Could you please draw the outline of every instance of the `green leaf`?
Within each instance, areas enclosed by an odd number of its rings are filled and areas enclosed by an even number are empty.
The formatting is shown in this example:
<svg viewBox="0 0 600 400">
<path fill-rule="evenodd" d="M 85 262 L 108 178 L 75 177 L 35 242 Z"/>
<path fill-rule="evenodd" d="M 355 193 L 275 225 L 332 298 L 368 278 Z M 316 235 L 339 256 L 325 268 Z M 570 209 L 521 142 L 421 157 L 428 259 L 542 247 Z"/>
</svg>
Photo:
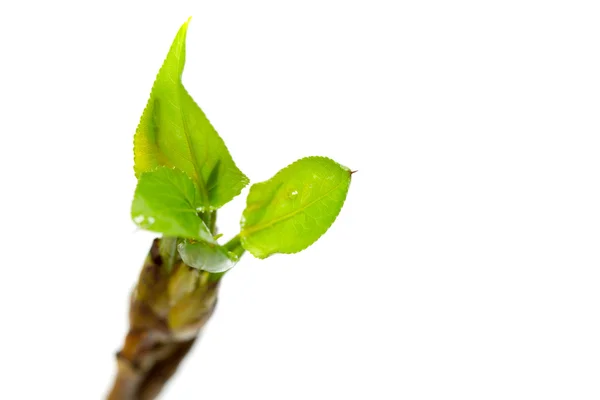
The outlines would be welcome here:
<svg viewBox="0 0 600 400">
<path fill-rule="evenodd" d="M 226 146 L 201 109 L 194 101 L 182 84 L 182 74 L 185 62 L 185 46 L 188 21 L 181 27 L 155 80 L 148 103 L 144 111 L 134 137 L 134 155 L 136 176 L 140 177 L 142 173 L 153 170 L 158 166 L 174 167 L 186 173 L 196 183 L 198 190 L 198 206 L 203 210 L 215 210 L 239 194 L 250 180 L 237 168 Z"/>
<path fill-rule="evenodd" d="M 213 273 L 218 273 L 226 271 L 232 268 L 237 262 L 239 257 L 233 253 L 229 252 L 221 246 L 204 242 L 196 242 L 184 241 L 177 246 L 181 257 L 185 264 L 197 269 L 207 271 Z"/>
<path fill-rule="evenodd" d="M 191 238 L 214 243 L 214 240 L 209 230 L 198 215 L 199 204 L 196 184 L 184 173 L 176 169 L 165 167 L 159 167 L 155 170 L 141 174 L 135 192 L 131 212 L 132 219 L 140 228 L 162 233 L 167 236 Z"/>
<path fill-rule="evenodd" d="M 328 158 L 322 157 L 307 157 L 292 164 L 280 171 L 273 177 L 267 181 L 255 184 L 251 187 L 247 200 L 247 205 L 242 218 L 240 235 L 243 247 L 258 258 L 265 258 L 275 253 L 294 253 L 305 249 L 317 240 L 332 224 L 341 210 L 349 188 L 351 173 L 349 169 Z"/>
</svg>

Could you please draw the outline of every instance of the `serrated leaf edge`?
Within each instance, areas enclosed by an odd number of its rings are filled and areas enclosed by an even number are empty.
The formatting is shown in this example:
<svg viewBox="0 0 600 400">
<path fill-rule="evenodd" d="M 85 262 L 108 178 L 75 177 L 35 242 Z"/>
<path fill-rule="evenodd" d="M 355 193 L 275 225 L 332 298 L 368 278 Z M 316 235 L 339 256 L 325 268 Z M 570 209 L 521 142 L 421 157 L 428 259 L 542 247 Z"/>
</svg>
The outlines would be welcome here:
<svg viewBox="0 0 600 400">
<path fill-rule="evenodd" d="M 191 17 L 189 17 L 187 21 L 179 28 L 176 37 L 180 34 L 181 30 L 184 29 L 184 34 L 183 39 L 180 43 L 172 42 L 157 74 L 152 85 L 151 91 L 143 111 L 139 119 L 133 138 L 134 166 L 133 164 L 134 173 L 138 179 L 143 173 L 152 171 L 137 171 L 136 168 L 137 163 L 136 138 L 141 127 L 144 116 L 150 106 L 150 101 L 153 97 L 155 93 L 155 87 L 159 77 L 164 68 L 172 48 L 176 45 L 182 47 L 186 47 L 187 31 Z M 240 187 L 231 199 L 221 204 L 211 205 L 207 207 L 199 207 L 203 211 L 213 211 L 218 209 L 241 194 L 243 190 L 251 181 L 236 164 L 223 138 L 217 133 L 217 137 L 229 155 L 233 165 L 241 175 L 240 183 Z M 180 76 L 180 83 L 181 87 L 193 103 L 202 113 L 211 127 L 216 130 L 208 117 L 186 88 Z M 190 158 L 194 165 L 194 169 L 197 170 L 196 162 L 196 158 L 190 147 Z M 185 175 L 189 177 L 197 186 L 199 191 L 201 190 L 195 180 L 184 171 Z M 185 134 L 189 141 L 188 133 L 186 131 Z M 208 186 L 205 190 L 209 191 Z M 198 175 L 201 172 L 197 171 Z M 198 177 L 199 181 L 202 178 Z M 184 69 L 183 65 L 182 74 Z"/>
<path fill-rule="evenodd" d="M 306 250 L 314 244 L 333 226 L 343 207 L 341 207 L 339 211 L 334 215 L 331 225 L 324 231 L 316 237 L 314 241 L 304 248 L 294 251 L 279 251 L 275 253 L 264 255 L 257 254 L 247 247 L 246 238 L 244 235 L 245 221 L 245 213 L 246 209 L 243 210 L 241 221 L 240 242 L 243 248 L 248 251 L 257 258 L 261 259 L 265 259 L 274 254 L 294 254 Z M 266 182 L 274 178 L 281 173 L 290 168 L 295 164 L 308 159 L 319 159 L 331 161 L 338 165 L 349 173 L 350 179 L 348 186 L 349 189 L 351 182 L 352 171 L 347 167 L 328 157 L 322 156 L 309 156 L 297 160 L 280 170 L 268 180 L 256 183 L 250 188 L 251 191 L 253 186 Z M 342 201 L 342 205 L 344 204 L 349 190 L 347 190 L 344 195 Z M 275 222 L 276 223 L 287 219 L 287 217 Z M 333 189 L 325 195 L 320 198 L 322 198 L 329 194 Z M 298 212 L 295 212 L 289 215 L 294 215 Z M 248 207 L 248 202 L 246 202 L 246 208 Z M 314 204 L 316 200 L 310 203 Z M 250 193 L 248 195 L 249 198 Z M 268 226 L 274 225 L 272 224 Z"/>
</svg>

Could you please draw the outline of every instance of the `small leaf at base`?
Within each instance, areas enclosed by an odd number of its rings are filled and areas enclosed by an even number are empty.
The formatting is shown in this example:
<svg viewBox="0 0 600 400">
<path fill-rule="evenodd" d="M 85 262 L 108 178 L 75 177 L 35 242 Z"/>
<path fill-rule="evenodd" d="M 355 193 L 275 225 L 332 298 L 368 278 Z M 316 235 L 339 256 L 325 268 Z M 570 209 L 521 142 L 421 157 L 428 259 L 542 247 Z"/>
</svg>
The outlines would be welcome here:
<svg viewBox="0 0 600 400">
<path fill-rule="evenodd" d="M 177 246 L 181 257 L 185 264 L 189 265 L 190 267 L 214 273 L 218 273 L 226 271 L 232 268 L 238 262 L 238 257 L 217 244 L 211 244 L 203 242 L 196 242 L 184 241 Z"/>
</svg>

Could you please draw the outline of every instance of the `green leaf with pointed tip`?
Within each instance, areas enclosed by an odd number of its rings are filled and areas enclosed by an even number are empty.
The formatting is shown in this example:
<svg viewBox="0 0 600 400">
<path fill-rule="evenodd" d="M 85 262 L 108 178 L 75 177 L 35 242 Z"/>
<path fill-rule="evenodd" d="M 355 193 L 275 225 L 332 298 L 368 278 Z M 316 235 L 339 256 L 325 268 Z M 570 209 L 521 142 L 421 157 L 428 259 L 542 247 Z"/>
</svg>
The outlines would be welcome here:
<svg viewBox="0 0 600 400">
<path fill-rule="evenodd" d="M 188 21 L 181 27 L 159 72 L 154 83 L 149 100 L 142 116 L 134 137 L 134 155 L 136 176 L 140 177 L 142 173 L 153 170 L 158 166 L 174 167 L 186 173 L 196 183 L 198 190 L 198 206 L 204 210 L 213 210 L 220 207 L 239 194 L 249 181 L 235 164 L 226 146 L 203 112 L 183 86 L 181 79 L 185 61 L 185 46 Z"/>
<path fill-rule="evenodd" d="M 218 273 L 226 271 L 232 268 L 237 262 L 239 257 L 233 253 L 229 252 L 221 246 L 204 242 L 196 242 L 184 241 L 177 246 L 181 257 L 185 264 L 189 265 L 190 267 L 214 273 Z"/>
<path fill-rule="evenodd" d="M 167 236 L 190 238 L 214 243 L 214 239 L 207 227 L 198 215 L 199 204 L 196 184 L 182 171 L 167 167 L 159 167 L 155 170 L 141 174 L 135 192 L 131 212 L 132 219 L 138 226 L 144 229 L 162 233 Z"/>
<path fill-rule="evenodd" d="M 270 179 L 252 186 L 247 199 L 247 205 L 242 218 L 240 235 L 243 247 L 258 258 L 265 258 L 275 253 L 294 253 L 305 249 L 317 240 L 332 224 L 341 210 L 350 184 L 351 174 L 349 169 L 328 158 L 322 157 L 308 157 L 297 161 L 280 171 Z"/>
</svg>

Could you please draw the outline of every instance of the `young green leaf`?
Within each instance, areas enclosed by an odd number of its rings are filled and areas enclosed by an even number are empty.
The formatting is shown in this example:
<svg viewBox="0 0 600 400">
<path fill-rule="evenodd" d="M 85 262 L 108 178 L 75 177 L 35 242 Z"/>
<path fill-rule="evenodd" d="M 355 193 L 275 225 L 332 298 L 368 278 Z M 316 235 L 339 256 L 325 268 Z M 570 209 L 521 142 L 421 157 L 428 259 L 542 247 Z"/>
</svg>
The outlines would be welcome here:
<svg viewBox="0 0 600 400">
<path fill-rule="evenodd" d="M 203 112 L 185 89 L 181 81 L 185 60 L 185 45 L 188 21 L 181 27 L 159 72 L 153 86 L 149 100 L 142 116 L 134 138 L 134 156 L 136 177 L 159 166 L 175 167 L 186 173 L 198 186 L 198 206 L 203 210 L 214 210 L 225 204 L 240 193 L 249 180 L 236 166 L 226 146 Z"/>
<path fill-rule="evenodd" d="M 243 247 L 258 258 L 265 258 L 275 253 L 295 253 L 306 248 L 316 241 L 332 224 L 341 210 L 349 188 L 351 173 L 349 169 L 328 158 L 322 157 L 308 157 L 297 161 L 280 171 L 270 179 L 252 186 L 247 199 L 247 205 L 242 218 L 240 235 Z"/>
<path fill-rule="evenodd" d="M 212 244 L 204 242 L 191 242 L 186 240 L 178 245 L 178 249 L 181 257 L 185 264 L 193 268 L 207 271 L 213 273 L 218 273 L 226 271 L 233 267 L 237 262 L 239 257 L 233 253 L 229 252 L 224 248 L 216 244 Z"/>
<path fill-rule="evenodd" d="M 131 211 L 132 219 L 140 228 L 162 233 L 167 236 L 190 238 L 215 243 L 212 234 L 198 215 L 199 202 L 197 186 L 183 171 L 167 167 L 159 167 L 155 170 L 141 174 L 135 192 Z"/>
</svg>

